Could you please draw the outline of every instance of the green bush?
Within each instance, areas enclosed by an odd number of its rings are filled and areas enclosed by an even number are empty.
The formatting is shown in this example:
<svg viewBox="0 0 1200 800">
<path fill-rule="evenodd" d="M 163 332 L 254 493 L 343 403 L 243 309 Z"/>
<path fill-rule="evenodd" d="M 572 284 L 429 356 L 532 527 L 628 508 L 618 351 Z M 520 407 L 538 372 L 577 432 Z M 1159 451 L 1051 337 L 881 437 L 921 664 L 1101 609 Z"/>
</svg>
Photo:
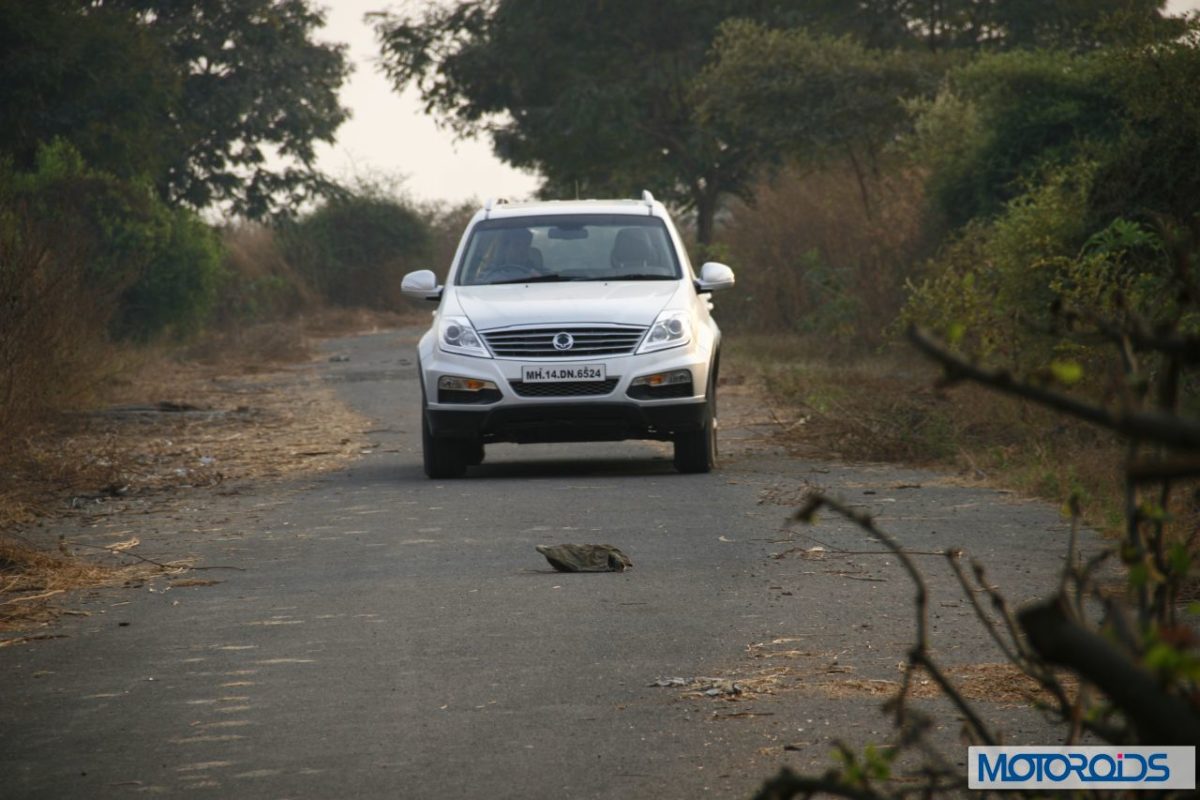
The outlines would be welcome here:
<svg viewBox="0 0 1200 800">
<path fill-rule="evenodd" d="M 72 257 L 86 265 L 89 299 L 116 298 L 112 318 L 112 332 L 120 337 L 144 339 L 169 332 L 177 334 L 191 333 L 204 319 L 212 303 L 220 267 L 220 249 L 214 233 L 190 211 L 165 207 L 147 184 L 120 179 L 87 166 L 73 146 L 59 140 L 40 149 L 33 172 L 9 174 L 12 202 L 21 207 L 39 237 L 59 248 L 72 248 Z"/>
<path fill-rule="evenodd" d="M 86 264 L 96 292 L 119 295 L 143 272 L 167 232 L 162 207 L 146 187 L 88 167 L 73 146 L 61 139 L 40 148 L 33 171 L 11 174 L 13 202 L 21 207 L 31 223 L 48 240 L 75 249 Z"/>
<path fill-rule="evenodd" d="M 1194 223 L 1200 211 L 1200 153 L 1194 145 L 1200 135 L 1200 20 L 1184 36 L 1168 41 L 1149 40 L 1080 56 L 1043 52 L 989 55 L 951 73 L 937 99 L 912 105 L 917 114 L 914 156 L 930 169 L 929 191 L 953 223 L 961 226 L 911 291 L 902 320 L 929 326 L 967 351 L 1033 369 L 1050 366 L 1056 375 L 1078 378 L 1095 359 L 1094 345 L 1073 340 L 1059 323 L 1073 318 L 1115 325 L 1173 323 L 1178 299 L 1169 288 L 1170 256 L 1156 231 Z"/>
<path fill-rule="evenodd" d="M 1085 162 L 1052 171 L 1027 193 L 1009 202 L 997 219 L 970 221 L 926 267 L 922 280 L 909 284 L 909 297 L 900 321 L 925 326 L 971 353 L 1010 364 L 1027 363 L 1032 350 L 1043 361 L 1053 352 L 1053 342 L 1047 339 L 1057 273 L 1075 257 L 1087 236 L 1085 224 L 1087 200 L 1095 165 Z"/>
<path fill-rule="evenodd" d="M 220 242 L 215 232 L 190 211 L 182 208 L 173 210 L 161 209 L 157 215 L 164 227 L 163 235 L 137 279 L 122 296 L 116 323 L 119 334 L 144 339 L 166 331 L 178 337 L 196 332 L 208 318 L 216 297 L 218 283 L 222 279 Z"/>
<path fill-rule="evenodd" d="M 389 195 L 380 187 L 367 186 L 332 197 L 316 210 L 284 228 L 282 234 L 285 257 L 322 298 L 333 304 L 347 307 L 394 308 L 402 301 L 399 289 L 402 276 L 408 271 L 426 267 L 431 244 L 429 227 L 420 213 L 408 204 Z"/>
<path fill-rule="evenodd" d="M 1096 56 L 1079 56 L 1063 52 L 1019 51 L 983 56 L 949 73 L 937 98 L 909 104 L 917 116 L 914 147 L 918 160 L 930 170 L 929 193 L 954 228 L 974 219 L 992 217 L 1003 212 L 1007 203 L 1022 194 L 1029 181 L 1048 169 L 1075 162 L 1086 149 L 1117 140 L 1121 133 L 1122 118 L 1109 71 Z"/>
</svg>

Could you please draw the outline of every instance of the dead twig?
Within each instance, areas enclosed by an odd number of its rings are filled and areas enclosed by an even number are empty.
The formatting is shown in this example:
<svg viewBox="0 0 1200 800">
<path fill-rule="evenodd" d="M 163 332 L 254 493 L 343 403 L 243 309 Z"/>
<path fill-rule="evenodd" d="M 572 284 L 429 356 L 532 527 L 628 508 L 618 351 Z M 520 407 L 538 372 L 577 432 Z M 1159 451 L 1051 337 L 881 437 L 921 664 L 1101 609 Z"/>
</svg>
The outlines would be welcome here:
<svg viewBox="0 0 1200 800">
<path fill-rule="evenodd" d="M 948 679 L 929 653 L 928 618 L 928 590 L 922 574 L 900 544 L 888 534 L 876 526 L 872 517 L 829 497 L 814 495 L 807 505 L 796 512 L 794 519 L 804 522 L 811 522 L 819 509 L 826 507 L 856 524 L 895 554 L 916 588 L 915 602 L 917 622 L 916 640 L 909 652 L 909 663 L 924 668 L 945 694 L 963 715 L 976 739 L 986 745 L 994 745 L 997 739 L 976 711 Z"/>
</svg>

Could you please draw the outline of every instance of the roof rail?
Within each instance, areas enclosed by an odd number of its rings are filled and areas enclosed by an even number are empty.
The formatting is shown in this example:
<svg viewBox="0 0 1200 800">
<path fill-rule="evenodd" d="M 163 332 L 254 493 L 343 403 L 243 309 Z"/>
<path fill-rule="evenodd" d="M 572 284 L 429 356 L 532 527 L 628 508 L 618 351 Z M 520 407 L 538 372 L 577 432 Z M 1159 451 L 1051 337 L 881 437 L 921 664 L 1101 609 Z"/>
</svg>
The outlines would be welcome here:
<svg viewBox="0 0 1200 800">
<path fill-rule="evenodd" d="M 506 198 L 493 198 L 495 197 L 486 199 L 484 206 L 485 218 L 486 219 L 490 217 L 490 213 L 495 206 L 505 204 L 508 202 Z"/>
</svg>

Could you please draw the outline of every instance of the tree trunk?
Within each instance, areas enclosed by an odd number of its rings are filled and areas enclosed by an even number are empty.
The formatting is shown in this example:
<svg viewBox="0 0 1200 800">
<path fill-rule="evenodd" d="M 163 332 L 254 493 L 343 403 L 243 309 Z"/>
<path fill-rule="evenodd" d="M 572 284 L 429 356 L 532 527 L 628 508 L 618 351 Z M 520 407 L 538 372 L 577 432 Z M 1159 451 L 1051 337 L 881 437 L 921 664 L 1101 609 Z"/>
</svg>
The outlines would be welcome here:
<svg viewBox="0 0 1200 800">
<path fill-rule="evenodd" d="M 696 213 L 697 242 L 702 248 L 706 248 L 712 243 L 717 207 L 717 193 L 706 186 L 693 189 Z"/>
</svg>

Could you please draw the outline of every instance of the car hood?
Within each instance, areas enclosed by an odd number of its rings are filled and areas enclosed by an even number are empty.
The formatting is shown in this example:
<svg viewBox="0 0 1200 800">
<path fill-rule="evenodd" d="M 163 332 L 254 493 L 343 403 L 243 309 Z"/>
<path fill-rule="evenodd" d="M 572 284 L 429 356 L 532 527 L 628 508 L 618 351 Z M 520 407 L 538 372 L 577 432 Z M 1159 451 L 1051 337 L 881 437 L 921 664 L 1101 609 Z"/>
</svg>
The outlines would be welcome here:
<svg viewBox="0 0 1200 800">
<path fill-rule="evenodd" d="M 673 281 L 611 282 L 575 282 L 536 284 L 514 284 L 487 286 L 455 287 L 454 296 L 461 308 L 478 331 L 517 325 L 601 323 L 649 326 L 679 290 L 682 282 Z"/>
</svg>

